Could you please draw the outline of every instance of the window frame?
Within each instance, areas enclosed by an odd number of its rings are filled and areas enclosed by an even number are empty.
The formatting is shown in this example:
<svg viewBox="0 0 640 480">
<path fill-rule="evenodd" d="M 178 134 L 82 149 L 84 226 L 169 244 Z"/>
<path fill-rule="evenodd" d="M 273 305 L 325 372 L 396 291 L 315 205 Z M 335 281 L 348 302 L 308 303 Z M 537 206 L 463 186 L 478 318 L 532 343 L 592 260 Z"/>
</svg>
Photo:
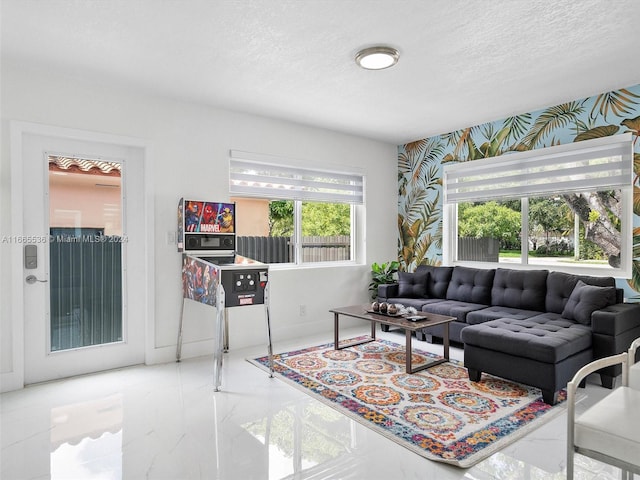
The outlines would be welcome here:
<svg viewBox="0 0 640 480">
<path fill-rule="evenodd" d="M 294 262 L 282 263 L 269 263 L 270 267 L 278 269 L 351 265 L 359 264 L 360 246 L 358 232 L 358 223 L 361 211 L 365 206 L 365 175 L 354 170 L 309 168 L 298 161 L 286 158 L 269 155 L 231 150 L 229 167 L 229 193 L 231 198 L 252 198 L 270 201 L 285 200 L 292 201 L 294 206 L 293 221 Z M 350 206 L 350 237 L 349 260 L 333 260 L 309 262 L 303 261 L 302 229 L 302 206 L 304 202 L 345 204 Z M 273 188 L 265 190 L 264 185 L 256 187 L 254 195 L 251 192 L 251 188 L 246 185 L 234 189 L 234 177 L 237 184 L 238 175 L 233 174 L 234 160 L 237 164 L 246 165 L 254 164 L 259 168 L 267 170 L 271 167 L 279 173 L 303 176 L 319 175 L 325 178 L 348 179 L 352 182 L 353 188 L 341 186 L 341 191 L 336 191 L 332 201 L 332 193 L 323 191 L 318 195 L 308 190 L 319 186 L 312 182 L 303 180 L 287 179 L 289 191 Z M 324 187 L 320 185 L 319 190 L 326 190 L 326 182 Z M 274 195 L 269 195 L 270 190 Z"/>
<path fill-rule="evenodd" d="M 502 162 L 506 165 L 512 165 L 518 155 L 523 159 L 533 159 L 558 153 L 568 155 L 581 151 L 589 153 L 593 145 L 599 146 L 618 142 L 623 145 L 623 156 L 627 155 L 626 146 L 630 156 L 624 158 L 631 164 L 628 182 L 624 185 L 611 185 L 610 189 L 621 189 L 622 210 L 620 218 L 621 224 L 620 267 L 585 265 L 571 265 L 559 263 L 539 264 L 529 264 L 528 246 L 529 238 L 529 198 L 547 196 L 552 192 L 545 194 L 534 193 L 527 195 L 513 195 L 487 198 L 461 199 L 460 202 L 477 201 L 504 200 L 518 198 L 521 202 L 521 252 L 520 263 L 484 262 L 458 260 L 457 244 L 458 234 L 458 202 L 447 199 L 447 165 L 443 165 L 443 189 L 445 193 L 443 203 L 443 260 L 445 265 L 461 265 L 482 268 L 510 268 L 526 270 L 545 269 L 575 274 L 598 276 L 608 276 L 620 278 L 632 278 L 633 222 L 633 146 L 631 134 L 624 134 L 579 142 L 518 153 L 512 153 L 488 159 L 484 164 L 493 163 L 494 168 Z M 576 188 L 570 192 L 600 191 L 609 189 L 605 185 L 597 189 Z"/>
</svg>

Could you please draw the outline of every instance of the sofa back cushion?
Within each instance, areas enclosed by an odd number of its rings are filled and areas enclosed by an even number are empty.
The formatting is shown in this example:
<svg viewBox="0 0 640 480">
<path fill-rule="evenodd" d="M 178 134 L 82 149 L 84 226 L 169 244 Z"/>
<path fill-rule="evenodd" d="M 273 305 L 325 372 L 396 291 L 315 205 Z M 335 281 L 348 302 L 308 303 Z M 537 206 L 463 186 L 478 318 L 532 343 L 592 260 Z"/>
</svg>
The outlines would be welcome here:
<svg viewBox="0 0 640 480">
<path fill-rule="evenodd" d="M 490 305 L 491 299 L 491 291 L 495 273 L 495 269 L 481 269 L 466 267 L 456 266 L 453 271 L 446 295 L 446 299 L 479 304 Z"/>
<path fill-rule="evenodd" d="M 413 273 L 403 272 L 399 271 L 398 274 L 398 296 L 402 298 L 421 298 L 427 295 L 427 279 L 430 273 L 426 271 L 417 271 Z"/>
<path fill-rule="evenodd" d="M 430 298 L 439 298 L 443 299 L 446 298 L 448 288 L 453 272 L 454 267 L 436 266 L 429 266 L 423 265 L 416 268 L 415 273 L 424 272 L 428 272 L 427 281 L 427 289 L 426 296 Z"/>
<path fill-rule="evenodd" d="M 547 275 L 547 290 L 545 302 L 545 311 L 555 313 L 562 314 L 567 302 L 571 295 L 578 281 L 582 280 L 585 284 L 590 285 L 604 287 L 615 287 L 615 279 L 612 277 L 595 277 L 583 275 L 575 275 L 562 272 L 552 272 Z M 613 303 L 617 302 L 614 297 Z"/>
<path fill-rule="evenodd" d="M 491 305 L 508 307 L 536 311 L 544 311 L 545 305 L 548 270 L 518 270 L 498 268 L 496 270 L 491 293 Z"/>
</svg>

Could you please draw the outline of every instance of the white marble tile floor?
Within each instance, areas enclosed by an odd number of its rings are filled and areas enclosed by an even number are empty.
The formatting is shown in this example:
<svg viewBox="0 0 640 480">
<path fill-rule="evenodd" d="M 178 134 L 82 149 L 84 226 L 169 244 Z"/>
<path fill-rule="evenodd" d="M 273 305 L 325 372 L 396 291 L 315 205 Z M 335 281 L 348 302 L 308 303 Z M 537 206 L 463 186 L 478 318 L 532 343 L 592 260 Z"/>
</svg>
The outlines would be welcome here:
<svg viewBox="0 0 640 480">
<path fill-rule="evenodd" d="M 212 387 L 212 357 L 204 357 L 155 366 L 138 366 L 31 386 L 1 395 L 1 479 L 6 480 L 37 479 L 229 479 L 381 479 L 565 479 L 566 414 L 560 415 L 520 440 L 473 467 L 466 470 L 427 460 L 361 425 L 246 362 L 245 358 L 266 354 L 266 347 L 230 351 L 225 355 L 222 390 L 215 393 Z M 578 455 L 576 459 L 576 479 L 619 479 L 620 470 Z M 277 352 L 331 342 L 331 333 L 295 341 L 276 342 L 273 349 Z M 594 379 L 587 387 L 582 405 L 589 405 L 607 393 Z M 392 331 L 378 335 L 403 344 L 404 334 Z M 414 341 L 414 346 L 438 353 L 443 346 Z M 367 325 L 341 333 L 341 338 L 367 333 Z M 452 358 L 462 359 L 462 350 L 452 347 Z"/>
</svg>

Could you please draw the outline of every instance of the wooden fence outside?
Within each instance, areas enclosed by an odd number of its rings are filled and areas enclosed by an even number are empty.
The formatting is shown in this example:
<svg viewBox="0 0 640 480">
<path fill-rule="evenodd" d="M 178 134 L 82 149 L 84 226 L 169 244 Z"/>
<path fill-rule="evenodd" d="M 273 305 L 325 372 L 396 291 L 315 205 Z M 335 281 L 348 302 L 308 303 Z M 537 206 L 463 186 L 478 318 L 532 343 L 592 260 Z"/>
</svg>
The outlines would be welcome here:
<svg viewBox="0 0 640 480">
<path fill-rule="evenodd" d="M 499 251 L 500 243 L 498 239 L 486 237 L 481 238 L 463 237 L 458 237 L 458 260 L 465 261 L 499 262 Z"/>
<path fill-rule="evenodd" d="M 122 283 L 121 242 L 119 237 L 96 236 L 73 237 L 69 236 L 52 236 L 50 243 L 50 299 L 51 349 L 54 351 L 122 341 Z"/>
<path fill-rule="evenodd" d="M 265 263 L 289 263 L 294 261 L 295 256 L 293 239 L 289 237 L 271 237 L 237 236 L 236 241 L 236 250 L 241 255 Z M 310 236 L 302 238 L 302 262 L 317 262 L 350 260 L 351 249 L 350 244 L 350 236 Z"/>
</svg>

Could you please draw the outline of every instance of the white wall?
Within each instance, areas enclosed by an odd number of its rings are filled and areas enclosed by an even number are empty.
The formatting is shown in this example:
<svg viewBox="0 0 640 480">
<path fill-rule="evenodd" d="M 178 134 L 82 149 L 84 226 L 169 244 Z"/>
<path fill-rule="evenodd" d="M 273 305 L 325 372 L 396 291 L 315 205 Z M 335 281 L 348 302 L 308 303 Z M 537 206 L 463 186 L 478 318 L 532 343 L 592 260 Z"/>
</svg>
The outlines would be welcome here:
<svg viewBox="0 0 640 480">
<path fill-rule="evenodd" d="M 397 146 L 366 139 L 266 118 L 180 102 L 110 85 L 105 81 L 95 83 L 3 60 L 1 72 L 2 138 L 0 235 L 11 235 L 10 220 L 12 209 L 20 209 L 20 205 L 10 205 L 9 120 L 18 120 L 145 139 L 150 146 L 148 164 L 153 170 L 153 184 L 149 186 L 155 203 L 155 317 L 148 329 L 147 363 L 173 361 L 181 302 L 180 259 L 175 246 L 167 243 L 167 233 L 175 231 L 177 201 L 182 196 L 223 201 L 228 199 L 228 151 L 232 149 L 291 157 L 315 165 L 351 166 L 366 174 L 366 217 L 361 220 L 361 238 L 365 247 L 359 266 L 271 270 L 271 302 L 272 334 L 276 351 L 281 340 L 324 331 L 330 341 L 332 328 L 330 307 L 368 301 L 369 264 L 396 258 Z M 11 276 L 10 245 L 0 244 L 0 283 L 1 373 L 11 372 L 16 362 L 14 351 L 20 339 L 11 332 L 9 283 Z M 185 311 L 185 340 L 182 357 L 211 353 L 213 310 L 188 301 Z M 230 343 L 233 348 L 265 343 L 264 317 L 261 307 L 245 307 L 230 310 Z M 306 305 L 307 315 L 299 316 L 300 304 Z"/>
</svg>

